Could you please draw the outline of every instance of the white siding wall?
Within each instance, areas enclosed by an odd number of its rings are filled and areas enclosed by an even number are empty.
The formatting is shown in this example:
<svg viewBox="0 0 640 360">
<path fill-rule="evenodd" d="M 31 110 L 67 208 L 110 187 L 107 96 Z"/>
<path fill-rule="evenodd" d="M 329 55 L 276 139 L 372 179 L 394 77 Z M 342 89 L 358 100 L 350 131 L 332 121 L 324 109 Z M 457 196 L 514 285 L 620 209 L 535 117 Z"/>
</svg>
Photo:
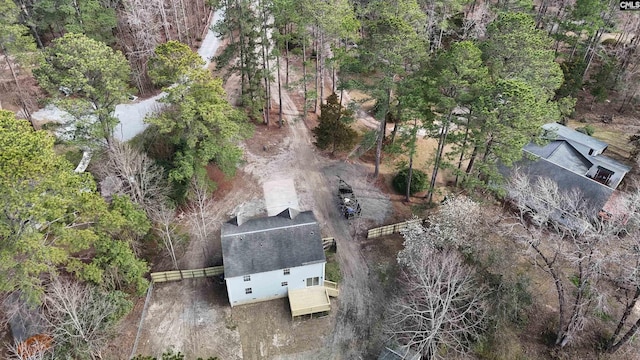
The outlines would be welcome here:
<svg viewBox="0 0 640 360">
<path fill-rule="evenodd" d="M 290 268 L 290 275 L 284 275 L 284 269 L 254 274 L 250 274 L 250 281 L 244 281 L 244 276 L 229 278 L 225 278 L 229 300 L 232 307 L 237 305 L 283 297 L 287 296 L 289 289 L 296 289 L 306 287 L 306 278 L 319 277 L 319 285 L 323 285 L 325 262 Z M 252 288 L 252 294 L 246 294 L 246 288 Z M 287 286 L 282 286 L 282 282 L 287 282 Z"/>
</svg>

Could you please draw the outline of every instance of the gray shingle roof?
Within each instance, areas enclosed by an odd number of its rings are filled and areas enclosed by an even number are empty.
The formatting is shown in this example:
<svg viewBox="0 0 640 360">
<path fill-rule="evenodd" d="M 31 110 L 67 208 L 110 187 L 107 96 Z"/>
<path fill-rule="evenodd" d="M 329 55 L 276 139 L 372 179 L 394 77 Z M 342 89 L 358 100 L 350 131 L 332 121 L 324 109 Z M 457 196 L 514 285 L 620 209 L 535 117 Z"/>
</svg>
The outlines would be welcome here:
<svg viewBox="0 0 640 360">
<path fill-rule="evenodd" d="M 321 238 L 320 228 L 312 211 L 299 212 L 293 209 L 288 209 L 275 216 L 250 219 L 238 225 L 232 222 L 223 223 L 221 231 L 221 238 L 225 277 L 233 277 L 300 266 L 309 263 L 326 261 Z"/>
<path fill-rule="evenodd" d="M 526 157 L 516 163 L 513 168 L 501 167 L 500 171 L 507 179 L 516 167 L 523 173 L 528 175 L 531 181 L 536 181 L 536 179 L 541 177 L 548 178 L 557 183 L 559 189 L 563 192 L 569 192 L 575 189 L 579 190 L 590 209 L 596 213 L 601 210 L 615 189 L 613 189 L 588 178 L 567 170 L 543 158 L 531 160 Z"/>
<path fill-rule="evenodd" d="M 421 358 L 419 354 L 407 347 L 406 346 L 402 347 L 396 345 L 391 347 L 384 347 L 378 357 L 378 360 L 418 360 Z"/>
<path fill-rule="evenodd" d="M 596 139 L 590 136 L 577 131 L 557 123 L 550 123 L 543 125 L 543 129 L 549 131 L 553 131 L 558 137 L 566 140 L 575 142 L 583 145 L 598 152 L 600 152 L 607 148 L 608 144 L 602 141 Z"/>
<path fill-rule="evenodd" d="M 602 167 L 613 172 L 607 184 L 610 187 L 614 189 L 618 186 L 626 174 L 630 171 L 630 167 L 599 153 L 607 147 L 607 144 L 591 137 L 559 124 L 552 123 L 542 126 L 546 130 L 553 130 L 555 134 L 551 141 L 544 145 L 539 145 L 532 143 L 527 144 L 523 149 L 526 151 L 541 157 L 563 168 L 584 176 L 594 177 L 597 171 L 598 166 Z M 592 155 L 591 150 L 595 150 Z"/>
</svg>

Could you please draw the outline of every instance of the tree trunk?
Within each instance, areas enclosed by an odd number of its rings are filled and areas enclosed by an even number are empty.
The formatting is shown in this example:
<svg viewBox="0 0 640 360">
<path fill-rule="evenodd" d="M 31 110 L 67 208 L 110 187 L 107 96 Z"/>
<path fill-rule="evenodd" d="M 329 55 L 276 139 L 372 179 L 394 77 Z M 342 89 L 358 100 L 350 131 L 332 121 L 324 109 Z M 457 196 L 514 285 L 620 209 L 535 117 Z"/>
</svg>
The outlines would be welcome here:
<svg viewBox="0 0 640 360">
<path fill-rule="evenodd" d="M 618 337 L 628 318 L 631 314 L 637 302 L 640 297 L 640 286 L 637 286 L 632 299 L 626 304 L 624 312 L 621 318 L 618 323 L 616 328 L 613 334 L 610 338 L 606 346 L 606 352 L 612 353 L 616 351 L 622 345 L 620 341 L 616 343 L 616 338 Z M 614 351 L 614 347 L 616 347 Z"/>
<path fill-rule="evenodd" d="M 319 83 L 320 87 L 320 96 L 319 98 L 321 106 L 324 102 L 324 98 L 325 100 L 324 93 L 325 84 L 324 69 L 324 34 L 322 31 L 319 36 L 320 36 L 319 47 L 319 51 L 318 55 L 320 68 L 319 69 L 319 75 L 320 79 Z"/>
<path fill-rule="evenodd" d="M 319 59 L 318 38 L 317 40 L 318 34 L 318 28 L 316 24 L 314 32 L 314 40 L 315 62 L 315 90 L 314 109 L 314 113 L 318 115 L 319 109 L 318 99 L 319 91 Z"/>
<path fill-rule="evenodd" d="M 465 150 L 469 132 L 469 126 L 467 126 L 465 132 L 465 134 L 463 140 L 461 148 L 460 146 L 461 151 L 457 167 L 457 171 L 454 183 L 454 187 L 458 187 L 459 181 L 459 177 L 461 173 L 462 162 L 463 162 Z"/>
<path fill-rule="evenodd" d="M 238 27 L 238 34 L 240 46 L 239 45 L 240 59 L 240 64 L 241 86 L 241 104 L 245 105 L 243 100 L 245 93 L 247 89 L 246 64 L 246 60 L 244 35 L 243 30 L 242 21 L 237 21 Z M 243 19 L 243 14 L 241 5 L 238 0 L 236 0 L 236 6 L 238 11 L 239 19 Z"/>
<path fill-rule="evenodd" d="M 394 127 L 392 131 L 391 138 L 391 144 L 395 143 L 395 140 L 399 126 L 401 122 L 401 102 L 402 101 L 398 100 L 397 113 L 396 118 L 394 123 Z"/>
<path fill-rule="evenodd" d="M 303 89 L 304 95 L 303 116 L 303 120 L 306 120 L 307 116 L 308 101 L 307 80 L 306 54 L 306 37 L 303 37 L 303 50 L 302 48 L 303 56 L 303 60 L 302 64 L 303 70 Z"/>
<path fill-rule="evenodd" d="M 280 129 L 283 125 L 283 112 L 282 93 L 281 84 L 280 63 L 280 58 L 279 54 L 276 58 L 277 66 L 278 87 L 279 107 L 279 119 L 278 121 Z"/>
<path fill-rule="evenodd" d="M 189 45 L 193 45 L 193 43 L 189 27 L 189 18 L 187 17 L 183 0 L 180 0 L 180 4 L 182 15 L 184 30 L 186 34 L 186 39 L 187 39 L 186 43 Z"/>
<path fill-rule="evenodd" d="M 625 97 L 618 110 L 618 111 L 620 114 L 624 113 L 624 108 L 635 96 L 637 92 L 638 91 L 634 91 L 633 93 Z"/>
<path fill-rule="evenodd" d="M 446 136 L 447 138 L 450 122 L 451 114 L 450 112 L 448 116 L 447 114 L 446 122 L 442 124 L 442 128 L 440 134 L 438 145 L 434 161 L 434 166 L 430 183 L 429 190 L 427 196 L 428 202 L 431 203 L 433 198 L 433 194 L 435 189 L 435 185 L 440 165 L 441 160 L 446 142 Z"/>
<path fill-rule="evenodd" d="M 157 4 L 159 11 L 160 16 L 161 18 L 162 26 L 166 41 L 170 41 L 171 40 L 171 36 L 169 30 L 169 24 L 167 18 L 165 6 L 163 0 L 157 0 Z"/>
<path fill-rule="evenodd" d="M 582 76 L 583 81 L 585 80 L 589 69 L 596 52 L 601 36 L 605 29 L 601 28 L 597 30 L 589 44 L 584 58 L 586 64 Z"/>
<path fill-rule="evenodd" d="M 176 5 L 176 0 L 171 0 L 171 3 L 173 11 L 173 15 L 176 27 L 177 34 L 179 42 L 183 42 L 182 31 L 181 33 L 180 26 L 180 20 L 178 16 L 178 11 Z"/>
<path fill-rule="evenodd" d="M 620 348 L 621 347 L 626 344 L 631 340 L 631 338 L 635 336 L 637 332 L 640 327 L 640 319 L 638 319 L 634 324 L 625 334 L 622 339 L 621 339 L 607 350 L 608 353 L 613 353 L 617 352 Z"/>
<path fill-rule="evenodd" d="M 376 150 L 375 163 L 374 178 L 377 178 L 379 174 L 379 170 L 382 151 L 383 140 L 384 136 L 384 129 L 386 126 L 386 120 L 383 116 L 383 118 L 380 122 L 380 127 L 377 140 Z"/>
<path fill-rule="evenodd" d="M 84 28 L 81 13 L 77 0 L 73 0 L 73 5 L 75 12 L 76 17 L 79 24 L 80 24 L 80 28 L 84 30 Z"/>
<path fill-rule="evenodd" d="M 267 42 L 266 29 L 266 20 L 264 10 L 264 3 L 259 4 L 263 7 L 262 32 L 262 39 L 261 44 L 263 68 L 263 76 L 265 87 L 265 100 L 264 123 L 268 126 L 270 121 L 269 117 L 270 109 L 270 96 L 269 85 L 270 87 L 269 78 L 269 73 L 266 47 L 267 47 L 266 40 Z"/>
<path fill-rule="evenodd" d="M 465 172 L 468 176 L 473 170 L 474 164 L 477 157 L 479 151 L 479 147 L 476 145 L 473 150 L 468 164 L 466 169 Z"/>
<path fill-rule="evenodd" d="M 289 84 L 289 42 L 287 26 L 285 24 L 285 61 L 286 59 L 285 67 L 286 65 L 285 74 L 285 84 L 288 88 Z"/>
<path fill-rule="evenodd" d="M 389 86 L 387 90 L 387 107 L 383 113 L 382 120 L 381 118 L 379 133 L 377 141 L 375 163 L 374 178 L 377 178 L 379 174 L 379 170 L 382 152 L 383 141 L 386 134 L 386 113 L 388 112 L 391 94 L 391 86 Z"/>
<path fill-rule="evenodd" d="M 0 46 L 0 51 L 1 49 L 4 56 L 5 61 L 9 68 L 16 86 L 16 88 L 24 113 L 34 130 L 38 130 L 35 122 L 31 115 L 30 110 L 29 112 L 28 106 L 24 98 L 24 95 L 16 74 L 15 70 L 10 60 L 6 50 L 4 46 Z"/>
<path fill-rule="evenodd" d="M 414 120 L 414 127 L 412 130 L 412 141 L 410 145 L 409 159 L 409 163 L 407 175 L 407 183 L 406 187 L 405 198 L 406 202 L 410 202 L 410 198 L 411 194 L 410 190 L 411 186 L 413 167 L 413 160 L 414 156 L 417 137 L 417 117 Z"/>
</svg>

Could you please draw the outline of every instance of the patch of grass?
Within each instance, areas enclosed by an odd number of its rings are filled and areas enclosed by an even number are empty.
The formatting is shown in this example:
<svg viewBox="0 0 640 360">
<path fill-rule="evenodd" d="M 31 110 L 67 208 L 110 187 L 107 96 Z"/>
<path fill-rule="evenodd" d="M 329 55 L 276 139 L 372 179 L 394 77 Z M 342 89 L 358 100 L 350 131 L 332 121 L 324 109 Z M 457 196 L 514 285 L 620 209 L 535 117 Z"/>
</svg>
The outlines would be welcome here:
<svg viewBox="0 0 640 360">
<path fill-rule="evenodd" d="M 486 360 L 494 360 L 511 359 L 522 360 L 529 359 L 524 350 L 518 338 L 518 333 L 509 327 L 499 327 L 495 332 L 476 343 L 473 349 L 478 358 Z"/>
<path fill-rule="evenodd" d="M 613 153 L 624 159 L 628 158 L 633 148 L 629 143 L 629 139 L 628 135 L 630 135 L 614 129 L 603 124 L 596 123 L 588 125 L 594 128 L 593 137 L 609 144 L 608 148 L 604 155 L 610 155 Z M 578 123 L 574 121 L 569 121 L 569 127 L 575 128 L 580 126 Z"/>
<path fill-rule="evenodd" d="M 610 314 L 605 311 L 602 310 L 598 310 L 594 312 L 594 315 L 604 321 L 612 321 L 613 319 L 614 318 Z"/>
<path fill-rule="evenodd" d="M 237 326 L 237 325 L 233 320 L 231 317 L 227 317 L 226 319 L 225 317 L 225 327 L 229 330 L 233 331 L 236 330 Z"/>
<path fill-rule="evenodd" d="M 65 152 L 64 155 L 67 160 L 72 164 L 75 166 L 79 164 L 82 158 L 83 154 L 82 150 L 76 149 L 74 150 L 70 150 Z"/>
<path fill-rule="evenodd" d="M 380 263 L 376 265 L 375 270 L 379 280 L 381 284 L 386 285 L 395 279 L 396 274 L 394 266 L 390 263 L 386 262 L 387 263 Z"/>
<path fill-rule="evenodd" d="M 335 257 L 335 251 L 327 250 L 326 249 L 325 254 L 327 261 L 325 268 L 325 276 L 326 280 L 338 283 L 342 280 L 342 277 L 340 268 L 336 258 Z"/>
</svg>

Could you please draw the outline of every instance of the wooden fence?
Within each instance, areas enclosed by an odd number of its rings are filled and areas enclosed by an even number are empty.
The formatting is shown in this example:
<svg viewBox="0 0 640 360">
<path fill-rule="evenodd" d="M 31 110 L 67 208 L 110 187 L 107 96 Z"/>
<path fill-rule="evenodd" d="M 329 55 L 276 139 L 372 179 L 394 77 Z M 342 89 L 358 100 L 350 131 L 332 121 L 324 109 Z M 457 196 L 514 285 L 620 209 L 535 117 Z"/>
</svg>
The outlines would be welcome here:
<svg viewBox="0 0 640 360">
<path fill-rule="evenodd" d="M 150 274 L 151 276 L 152 283 L 159 283 L 163 282 L 174 281 L 191 278 L 210 277 L 222 274 L 224 273 L 224 266 L 218 266 L 216 267 L 211 267 L 199 269 L 185 270 L 178 270 L 162 272 L 152 273 Z"/>
<path fill-rule="evenodd" d="M 333 237 L 330 237 L 326 238 L 322 238 L 323 249 L 326 250 L 327 250 L 332 247 L 335 246 L 336 243 L 334 238 Z"/>
<path fill-rule="evenodd" d="M 403 222 L 389 225 L 377 228 L 370 229 L 367 234 L 367 238 L 374 238 L 399 232 L 406 229 L 409 224 L 420 223 L 424 220 L 420 219 L 414 219 Z"/>
</svg>

